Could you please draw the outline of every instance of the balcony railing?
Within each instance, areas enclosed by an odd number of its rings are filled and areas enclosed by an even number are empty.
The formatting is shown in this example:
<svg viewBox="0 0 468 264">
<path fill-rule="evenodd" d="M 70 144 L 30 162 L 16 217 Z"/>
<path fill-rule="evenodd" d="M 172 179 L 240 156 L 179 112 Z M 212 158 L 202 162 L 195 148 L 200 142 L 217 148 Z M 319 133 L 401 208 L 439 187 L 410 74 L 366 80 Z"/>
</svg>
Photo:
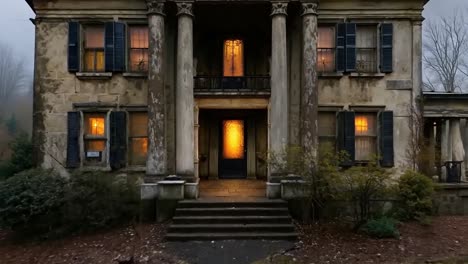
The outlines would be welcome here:
<svg viewBox="0 0 468 264">
<path fill-rule="evenodd" d="M 356 48 L 356 71 L 362 73 L 373 73 L 377 72 L 377 49 L 375 48 Z"/>
<path fill-rule="evenodd" d="M 258 76 L 227 77 L 211 76 L 199 75 L 199 76 L 194 77 L 194 88 L 196 92 L 270 92 L 270 76 L 266 75 Z"/>
</svg>

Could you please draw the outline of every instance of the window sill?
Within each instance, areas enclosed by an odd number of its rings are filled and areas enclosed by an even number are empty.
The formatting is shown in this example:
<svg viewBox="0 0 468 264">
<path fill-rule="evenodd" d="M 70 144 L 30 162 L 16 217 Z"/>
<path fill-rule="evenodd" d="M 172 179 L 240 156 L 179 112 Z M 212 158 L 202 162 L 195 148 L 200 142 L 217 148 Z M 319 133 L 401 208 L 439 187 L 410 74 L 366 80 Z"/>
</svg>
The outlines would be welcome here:
<svg viewBox="0 0 468 264">
<path fill-rule="evenodd" d="M 79 79 L 108 79 L 112 78 L 112 72 L 77 72 L 75 76 Z"/>
<path fill-rule="evenodd" d="M 381 78 L 385 77 L 385 73 L 360 73 L 354 72 L 349 74 L 350 78 Z"/>
<path fill-rule="evenodd" d="M 123 77 L 130 78 L 147 78 L 148 76 L 148 74 L 144 72 L 125 72 L 124 74 L 123 72 Z"/>
<path fill-rule="evenodd" d="M 319 72 L 318 75 L 318 77 L 323 78 L 339 78 L 343 77 L 343 73 L 341 72 Z"/>
</svg>

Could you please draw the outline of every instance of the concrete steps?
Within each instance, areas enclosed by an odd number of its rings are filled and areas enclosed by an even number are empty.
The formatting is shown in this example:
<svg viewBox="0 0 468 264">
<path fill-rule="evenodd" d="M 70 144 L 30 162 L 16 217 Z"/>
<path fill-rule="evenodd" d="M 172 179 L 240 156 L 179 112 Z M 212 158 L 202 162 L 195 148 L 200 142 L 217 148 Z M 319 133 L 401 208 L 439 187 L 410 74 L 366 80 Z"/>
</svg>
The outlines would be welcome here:
<svg viewBox="0 0 468 264">
<path fill-rule="evenodd" d="M 192 240 L 218 240 L 241 239 L 260 239 L 283 240 L 293 240 L 297 238 L 292 220 L 289 214 L 286 201 L 278 200 L 257 199 L 244 201 L 221 200 L 201 200 L 194 200 L 180 201 L 176 210 L 175 216 L 166 236 L 167 240 L 185 241 Z"/>
</svg>

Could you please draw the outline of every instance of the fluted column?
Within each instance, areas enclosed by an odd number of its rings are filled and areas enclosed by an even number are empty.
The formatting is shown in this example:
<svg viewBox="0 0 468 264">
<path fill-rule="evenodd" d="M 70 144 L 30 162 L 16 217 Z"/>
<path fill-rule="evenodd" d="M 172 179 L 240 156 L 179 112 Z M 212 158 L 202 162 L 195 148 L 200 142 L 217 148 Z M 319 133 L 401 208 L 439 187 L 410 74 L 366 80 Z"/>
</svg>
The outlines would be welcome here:
<svg viewBox="0 0 468 264">
<path fill-rule="evenodd" d="M 193 178 L 195 174 L 194 169 L 194 104 L 193 81 L 193 23 L 192 2 L 185 1 L 183 2 L 176 2 L 178 13 L 178 21 L 177 56 L 176 76 L 176 171 L 177 175 L 189 178 Z"/>
<path fill-rule="evenodd" d="M 281 153 L 287 145 L 288 133 L 288 77 L 287 54 L 287 35 L 286 28 L 287 6 L 287 2 L 272 2 L 272 44 L 271 67 L 271 89 L 270 118 L 271 122 L 270 139 L 270 151 L 274 153 Z M 278 173 L 272 170 L 270 175 L 274 176 Z"/>
<path fill-rule="evenodd" d="M 301 141 L 304 153 L 311 158 L 316 159 L 318 146 L 318 127 L 317 123 L 318 115 L 318 92 L 317 65 L 316 61 L 317 55 L 317 3 L 302 3 L 303 38 L 302 47 L 302 78 L 301 101 Z"/>
<path fill-rule="evenodd" d="M 165 31 L 164 18 L 164 1 L 158 0 L 147 0 L 148 12 L 149 42 L 148 88 L 148 139 L 149 143 L 147 159 L 147 175 L 152 176 L 165 176 L 167 172 L 166 137 L 166 117 L 165 113 L 164 76 L 163 66 L 164 56 Z"/>
</svg>

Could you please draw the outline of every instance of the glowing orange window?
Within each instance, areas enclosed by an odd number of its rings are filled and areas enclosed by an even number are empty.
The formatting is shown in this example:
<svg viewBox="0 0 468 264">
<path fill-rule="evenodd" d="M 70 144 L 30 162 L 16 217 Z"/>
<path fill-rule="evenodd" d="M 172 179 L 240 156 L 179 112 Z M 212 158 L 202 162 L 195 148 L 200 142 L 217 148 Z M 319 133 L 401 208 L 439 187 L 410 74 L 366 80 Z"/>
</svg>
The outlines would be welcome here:
<svg viewBox="0 0 468 264">
<path fill-rule="evenodd" d="M 224 77 L 240 77 L 244 75 L 243 42 L 242 40 L 234 39 L 229 40 L 225 40 L 224 45 Z"/>
<path fill-rule="evenodd" d="M 224 120 L 223 123 L 223 159 L 244 159 L 244 121 L 240 120 Z"/>
<path fill-rule="evenodd" d="M 92 115 L 94 116 L 89 116 L 87 119 L 87 135 L 92 136 L 105 136 L 105 117 L 103 116 Z"/>
<path fill-rule="evenodd" d="M 365 134 L 367 133 L 369 129 L 368 118 L 365 116 L 356 116 L 355 119 L 355 128 L 356 134 Z"/>
</svg>

